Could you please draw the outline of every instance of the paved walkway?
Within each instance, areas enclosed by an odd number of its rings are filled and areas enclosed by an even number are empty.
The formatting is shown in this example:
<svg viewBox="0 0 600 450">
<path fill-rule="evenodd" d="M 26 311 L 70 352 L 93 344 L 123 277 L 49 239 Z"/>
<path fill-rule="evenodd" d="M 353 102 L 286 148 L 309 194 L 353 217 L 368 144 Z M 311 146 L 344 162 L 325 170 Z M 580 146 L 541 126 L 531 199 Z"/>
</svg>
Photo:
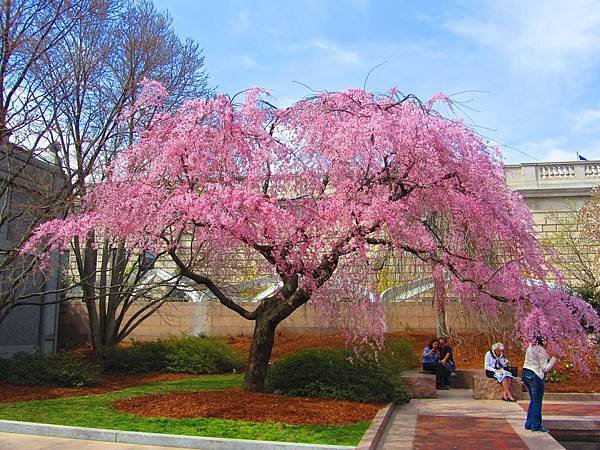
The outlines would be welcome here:
<svg viewBox="0 0 600 450">
<path fill-rule="evenodd" d="M 111 442 L 94 441 L 77 439 L 73 439 L 49 437 L 28 435 L 12 433 L 0 433 L 0 450 L 45 450 L 47 449 L 58 450 L 154 450 L 164 449 L 167 447 L 150 446 L 144 445 L 126 444 Z"/>
<path fill-rule="evenodd" d="M 519 404 L 493 400 L 473 400 L 472 390 L 458 389 L 448 391 L 438 391 L 438 399 L 414 399 L 410 403 L 395 410 L 378 448 L 382 450 L 407 450 L 411 449 L 424 450 L 505 448 L 516 449 L 552 450 L 565 449 L 553 437 L 546 433 L 535 433 L 525 430 L 523 426 L 527 414 Z"/>
</svg>

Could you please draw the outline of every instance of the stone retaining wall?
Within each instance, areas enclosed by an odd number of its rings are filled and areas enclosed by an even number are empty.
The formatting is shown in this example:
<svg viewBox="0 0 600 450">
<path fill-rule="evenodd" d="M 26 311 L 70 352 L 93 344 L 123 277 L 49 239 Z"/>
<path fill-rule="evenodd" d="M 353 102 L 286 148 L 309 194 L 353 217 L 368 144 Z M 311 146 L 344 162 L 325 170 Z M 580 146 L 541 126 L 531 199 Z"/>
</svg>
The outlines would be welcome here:
<svg viewBox="0 0 600 450">
<path fill-rule="evenodd" d="M 199 334 L 222 336 L 233 335 L 252 335 L 254 322 L 243 319 L 236 313 L 218 303 L 193 303 L 169 302 L 139 326 L 129 337 L 138 340 L 150 340 L 171 335 L 179 335 L 183 333 L 194 335 Z M 388 332 L 392 332 L 409 330 L 413 332 L 435 333 L 436 317 L 430 300 L 389 303 L 384 307 Z M 72 302 L 61 305 L 60 326 L 60 334 L 59 338 L 61 347 L 79 345 L 87 342 L 87 315 L 85 305 L 80 302 Z M 334 328 L 322 323 L 318 319 L 318 312 L 311 306 L 304 305 L 279 325 L 278 331 L 287 334 L 321 334 L 335 331 Z M 453 332 L 477 332 L 477 322 L 455 302 L 447 306 L 447 322 Z M 246 309 L 253 309 L 257 304 L 245 304 Z M 133 307 L 128 317 L 137 310 Z"/>
</svg>

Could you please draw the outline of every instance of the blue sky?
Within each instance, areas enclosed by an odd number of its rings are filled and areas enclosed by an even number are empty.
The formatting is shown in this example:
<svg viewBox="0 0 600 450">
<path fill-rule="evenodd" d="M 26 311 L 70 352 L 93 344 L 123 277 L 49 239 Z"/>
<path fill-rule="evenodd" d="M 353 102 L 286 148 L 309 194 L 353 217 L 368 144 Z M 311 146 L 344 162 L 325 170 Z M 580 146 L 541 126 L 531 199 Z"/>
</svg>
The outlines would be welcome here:
<svg viewBox="0 0 600 450">
<path fill-rule="evenodd" d="M 280 106 L 286 106 L 311 92 L 298 81 L 316 90 L 341 90 L 362 86 L 370 69 L 383 62 L 369 77 L 366 89 L 381 92 L 396 86 L 402 93 L 413 93 L 425 100 L 440 90 L 447 94 L 461 93 L 452 98 L 464 105 L 465 119 L 486 137 L 507 145 L 501 149 L 507 163 L 574 160 L 577 152 L 591 159 L 600 159 L 600 1 L 566 0 L 522 1 L 327 1 L 323 0 L 269 1 L 229 1 L 155 0 L 160 9 L 168 9 L 174 20 L 175 29 L 181 36 L 194 38 L 204 47 L 207 69 L 219 91 L 233 94 L 252 86 L 260 86 L 269 90 Z"/>
</svg>

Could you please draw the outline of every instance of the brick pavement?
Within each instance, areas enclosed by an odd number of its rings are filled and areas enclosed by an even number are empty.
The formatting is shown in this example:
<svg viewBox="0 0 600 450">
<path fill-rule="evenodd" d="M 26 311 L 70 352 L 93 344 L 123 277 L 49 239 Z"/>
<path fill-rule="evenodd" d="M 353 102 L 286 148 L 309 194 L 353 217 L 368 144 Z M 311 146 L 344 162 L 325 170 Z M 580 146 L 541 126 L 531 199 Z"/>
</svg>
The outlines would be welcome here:
<svg viewBox="0 0 600 450">
<path fill-rule="evenodd" d="M 506 448 L 518 450 L 527 450 L 528 448 L 506 420 L 500 419 L 422 415 L 417 415 L 416 431 L 413 448 L 417 450 L 431 449 L 434 445 L 439 450 L 461 448 L 461 449 Z"/>
<path fill-rule="evenodd" d="M 438 399 L 413 399 L 409 404 L 396 408 L 380 443 L 378 450 L 403 450 L 416 449 L 421 450 L 503 448 L 542 450 L 552 450 L 565 449 L 553 437 L 545 433 L 535 433 L 525 430 L 523 426 L 526 416 L 525 412 L 518 404 L 494 400 L 473 400 L 472 390 L 462 389 L 455 389 L 448 391 L 438 391 Z"/>
</svg>

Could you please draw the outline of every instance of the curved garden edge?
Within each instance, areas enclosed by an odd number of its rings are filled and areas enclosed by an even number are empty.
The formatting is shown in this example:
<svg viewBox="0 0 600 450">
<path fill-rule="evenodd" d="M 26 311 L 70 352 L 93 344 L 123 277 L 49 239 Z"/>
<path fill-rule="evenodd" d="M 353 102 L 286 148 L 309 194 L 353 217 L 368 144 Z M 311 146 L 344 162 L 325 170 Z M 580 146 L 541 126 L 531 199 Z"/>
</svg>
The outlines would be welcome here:
<svg viewBox="0 0 600 450">
<path fill-rule="evenodd" d="M 356 447 L 346 446 L 292 443 L 235 439 L 175 435 L 158 433 L 134 432 L 56 425 L 36 423 L 0 420 L 0 432 L 19 433 L 24 434 L 100 441 L 133 444 L 139 444 L 172 447 L 213 450 L 306 450 L 310 449 L 321 450 L 350 450 Z"/>
<path fill-rule="evenodd" d="M 381 408 L 374 418 L 357 447 L 356 450 L 376 450 L 383 436 L 384 432 L 390 421 L 396 404 L 392 402 Z"/>
</svg>

